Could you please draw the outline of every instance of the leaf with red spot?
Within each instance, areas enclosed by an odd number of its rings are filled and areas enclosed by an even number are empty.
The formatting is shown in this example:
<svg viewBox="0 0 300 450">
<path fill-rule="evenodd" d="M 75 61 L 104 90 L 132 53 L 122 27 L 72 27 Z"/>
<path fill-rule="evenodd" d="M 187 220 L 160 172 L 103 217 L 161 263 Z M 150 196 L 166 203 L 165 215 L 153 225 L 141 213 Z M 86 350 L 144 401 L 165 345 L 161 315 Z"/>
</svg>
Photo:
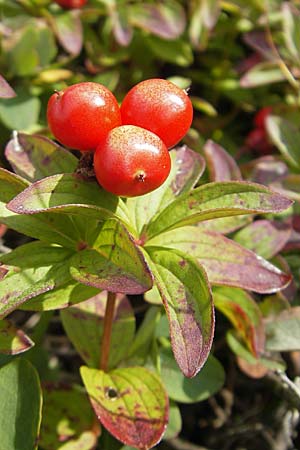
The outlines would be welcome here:
<svg viewBox="0 0 300 450">
<path fill-rule="evenodd" d="M 206 158 L 208 162 L 208 168 L 210 173 L 210 177 L 211 181 L 220 181 L 241 180 L 242 178 L 240 170 L 234 159 L 219 145 L 211 140 L 208 140 L 205 144 L 203 148 Z"/>
<path fill-rule="evenodd" d="M 100 224 L 98 237 L 93 244 L 93 248 L 89 248 L 81 251 L 74 255 L 71 261 L 71 274 L 75 280 L 87 285 L 117 293 L 134 294 L 139 294 L 144 292 L 152 287 L 152 276 L 148 266 L 140 249 L 135 243 L 132 237 L 124 226 L 118 221 L 114 219 L 110 219 Z"/>
<path fill-rule="evenodd" d="M 293 202 L 287 198 L 261 185 L 247 182 L 237 181 L 231 181 L 227 182 L 216 182 L 203 185 L 194 189 L 189 193 L 181 195 L 178 197 L 162 211 L 154 216 L 150 223 L 146 226 L 144 232 L 149 238 L 159 234 L 164 231 L 196 223 L 205 220 L 237 215 L 248 214 L 273 212 L 273 213 L 282 211 L 291 206 Z"/>
<path fill-rule="evenodd" d="M 3 77 L 0 73 L 0 98 L 12 98 L 16 96 L 16 94 L 12 87 L 9 84 Z"/>
<path fill-rule="evenodd" d="M 5 155 L 8 160 L 17 174 L 32 182 L 36 181 L 44 177 L 61 173 L 70 173 L 74 172 L 78 164 L 78 159 L 68 151 L 59 145 L 43 136 L 35 135 L 29 135 L 21 133 L 15 133 L 13 137 L 8 143 L 5 150 Z"/>
<path fill-rule="evenodd" d="M 116 369 L 108 373 L 83 366 L 81 369 L 81 375 L 92 405 L 98 418 L 104 427 L 116 438 L 127 445 L 144 450 L 150 449 L 160 441 L 165 430 L 168 420 L 168 412 L 169 408 L 167 395 L 163 386 L 158 376 L 152 372 L 142 367 L 133 367 Z"/>
<path fill-rule="evenodd" d="M 194 187 L 201 176 L 205 168 L 205 160 L 197 153 L 185 146 L 171 150 L 170 154 L 172 161 L 171 171 L 166 181 L 159 188 L 152 192 L 143 196 L 131 198 L 127 198 L 127 205 L 135 219 L 136 230 L 141 231 L 144 225 L 148 223 L 157 212 L 162 210 L 178 196 Z"/>
<path fill-rule="evenodd" d="M 82 358 L 89 367 L 98 367 L 100 359 L 100 344 L 102 339 L 103 329 L 103 321 L 105 312 L 107 292 L 103 292 L 90 299 L 75 306 L 61 311 L 61 316 L 64 328 L 69 338 Z M 112 329 L 109 359 L 109 367 L 114 368 L 127 354 L 134 337 L 135 329 L 135 318 L 132 307 L 126 296 L 118 295 L 116 299 L 116 306 Z"/>
<path fill-rule="evenodd" d="M 265 338 L 262 314 L 257 304 L 251 296 L 246 292 L 240 289 L 224 287 L 217 287 L 213 289 L 213 296 L 215 307 L 221 311 L 230 321 L 237 331 L 252 354 L 257 357 L 263 352 L 264 348 Z"/>
<path fill-rule="evenodd" d="M 188 377 L 194 377 L 203 366 L 210 352 L 214 331 L 214 312 L 211 292 L 205 271 L 195 259 L 177 250 L 173 250 L 149 246 L 145 247 L 152 261 L 151 268 L 168 316 L 172 348 L 176 360 L 182 372 Z"/>
<path fill-rule="evenodd" d="M 241 245 L 253 251 L 264 258 L 270 259 L 283 249 L 285 245 L 288 241 L 291 235 L 291 227 L 287 224 L 280 222 L 264 220 L 257 220 L 252 223 L 235 234 L 234 239 L 237 242 Z"/>
<path fill-rule="evenodd" d="M 34 343 L 22 330 L 16 328 L 12 323 L 7 320 L 0 320 L 0 353 L 11 355 L 15 355 L 23 352 L 28 350 L 33 347 Z"/>
<path fill-rule="evenodd" d="M 207 274 L 209 281 L 213 284 L 235 286 L 261 293 L 268 293 L 275 292 L 284 288 L 288 285 L 291 279 L 290 275 L 283 272 L 273 265 L 259 256 L 235 242 L 218 233 L 217 233 L 191 226 L 187 226 L 178 229 L 165 232 L 147 242 L 147 245 L 156 245 L 167 248 L 174 248 L 183 252 L 197 259 L 203 266 Z"/>
</svg>

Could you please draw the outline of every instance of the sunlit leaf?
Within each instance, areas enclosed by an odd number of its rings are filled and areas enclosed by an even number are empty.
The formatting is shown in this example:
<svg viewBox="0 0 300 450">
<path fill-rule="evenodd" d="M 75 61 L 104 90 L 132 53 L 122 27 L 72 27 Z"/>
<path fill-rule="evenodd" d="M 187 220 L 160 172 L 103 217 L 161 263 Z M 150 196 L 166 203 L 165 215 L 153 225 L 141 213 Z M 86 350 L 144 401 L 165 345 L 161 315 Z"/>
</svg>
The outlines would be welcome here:
<svg viewBox="0 0 300 450">
<path fill-rule="evenodd" d="M 78 10 L 73 10 L 56 15 L 55 20 L 55 29 L 56 35 L 60 43 L 65 50 L 72 55 L 75 56 L 79 54 L 82 48 L 83 42 L 83 31 L 81 22 L 79 12 Z"/>
<path fill-rule="evenodd" d="M 35 344 L 21 329 L 17 329 L 12 323 L 7 320 L 0 320 L 0 353 L 4 354 L 13 355 L 21 353 L 26 351 L 30 349 Z"/>
<path fill-rule="evenodd" d="M 285 158 L 288 163 L 294 167 L 298 169 L 300 168 L 300 130 L 296 125 L 289 121 L 285 119 L 278 116 L 269 116 L 266 120 L 266 127 L 270 138 L 274 144 L 279 150 Z"/>
<path fill-rule="evenodd" d="M 240 170 L 237 164 L 233 158 L 219 145 L 211 140 L 208 140 L 205 144 L 203 148 L 207 160 L 210 177 L 211 181 L 220 181 L 241 180 L 242 178 Z"/>
<path fill-rule="evenodd" d="M 112 435 L 125 444 L 142 449 L 150 448 L 160 441 L 167 425 L 168 417 L 168 399 L 162 384 L 157 375 L 142 367 L 119 368 L 108 373 L 99 370 L 93 369 L 83 366 L 81 369 L 81 375 L 96 414 L 99 419 Z"/>
<path fill-rule="evenodd" d="M 12 87 L 11 87 L 2 75 L 0 75 L 0 98 L 11 98 L 16 96 L 16 94 Z"/>
</svg>

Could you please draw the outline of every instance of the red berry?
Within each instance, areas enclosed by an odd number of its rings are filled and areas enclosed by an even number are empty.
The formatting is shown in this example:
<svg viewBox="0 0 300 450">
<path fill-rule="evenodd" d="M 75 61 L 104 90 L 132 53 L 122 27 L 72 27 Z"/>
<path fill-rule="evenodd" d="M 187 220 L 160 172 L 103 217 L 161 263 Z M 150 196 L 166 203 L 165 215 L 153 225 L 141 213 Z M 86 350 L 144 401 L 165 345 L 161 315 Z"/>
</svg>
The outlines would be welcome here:
<svg viewBox="0 0 300 450">
<path fill-rule="evenodd" d="M 254 123 L 256 127 L 261 128 L 265 128 L 265 122 L 267 118 L 272 112 L 272 107 L 268 107 L 270 106 L 262 108 L 256 113 L 256 114 L 254 118 Z"/>
<path fill-rule="evenodd" d="M 66 9 L 74 9 L 83 7 L 86 4 L 87 0 L 55 0 L 55 3 L 59 4 L 62 7 Z"/>
<path fill-rule="evenodd" d="M 122 123 L 135 125 L 149 130 L 158 135 L 164 142 L 167 147 L 171 148 L 181 140 L 187 132 L 191 125 L 193 117 L 193 109 L 192 104 L 186 92 L 167 80 L 161 79 L 149 79 L 139 83 L 130 90 L 125 97 L 121 106 Z"/>
<path fill-rule="evenodd" d="M 247 136 L 245 140 L 245 143 L 247 147 L 257 152 L 257 153 L 266 155 L 272 153 L 274 149 L 268 138 L 266 131 L 262 128 L 256 128 L 252 130 L 251 130 L 249 134 Z"/>
<path fill-rule="evenodd" d="M 94 150 L 102 138 L 113 128 L 121 124 L 121 119 L 120 110 L 116 99 L 112 93 L 104 86 L 98 83 L 90 82 L 82 82 L 68 87 L 60 92 L 54 93 L 49 100 L 47 110 L 47 117 L 49 126 L 56 139 L 65 146 L 83 151 L 87 151 Z"/>
<path fill-rule="evenodd" d="M 171 161 L 169 153 L 164 143 L 157 135 L 142 128 L 130 125 L 125 125 L 113 129 L 108 134 L 99 144 L 94 155 L 94 166 L 95 174 L 100 185 L 108 191 L 117 195 L 127 197 L 137 196 L 145 194 L 159 187 L 166 179 L 169 174 L 171 167 Z"/>
</svg>

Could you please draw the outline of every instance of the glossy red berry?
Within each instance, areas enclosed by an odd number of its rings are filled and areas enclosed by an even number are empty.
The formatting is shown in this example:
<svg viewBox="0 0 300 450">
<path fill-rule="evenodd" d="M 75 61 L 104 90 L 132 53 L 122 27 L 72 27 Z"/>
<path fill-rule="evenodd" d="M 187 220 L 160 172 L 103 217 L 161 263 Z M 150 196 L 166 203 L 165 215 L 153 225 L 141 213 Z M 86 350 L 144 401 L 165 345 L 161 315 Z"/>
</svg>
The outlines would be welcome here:
<svg viewBox="0 0 300 450">
<path fill-rule="evenodd" d="M 122 123 L 135 125 L 149 130 L 158 135 L 169 149 L 181 140 L 187 132 L 191 125 L 193 117 L 193 109 L 192 104 L 186 92 L 174 84 L 164 79 L 149 79 L 139 83 L 128 92 L 123 101 L 121 107 Z"/>
<path fill-rule="evenodd" d="M 108 134 L 99 144 L 94 155 L 94 168 L 96 177 L 99 183 L 103 188 L 112 193 L 120 196 L 129 197 L 142 195 L 152 191 L 160 186 L 166 179 L 169 174 L 171 167 L 171 161 L 169 153 L 164 143 L 158 136 L 151 132 L 142 128 L 130 125 L 125 125 L 113 129 Z"/>
<path fill-rule="evenodd" d="M 55 3 L 59 4 L 62 8 L 69 9 L 74 9 L 83 7 L 87 2 L 87 0 L 55 0 Z"/>
<path fill-rule="evenodd" d="M 98 83 L 90 82 L 82 82 L 68 87 L 65 89 L 52 95 L 49 100 L 47 110 L 47 115 L 48 123 L 52 133 L 59 142 L 65 146 L 83 151 L 87 151 L 94 150 L 102 138 L 112 129 L 121 124 L 121 119 L 120 110 L 116 99 L 112 93 L 104 86 Z"/>
</svg>

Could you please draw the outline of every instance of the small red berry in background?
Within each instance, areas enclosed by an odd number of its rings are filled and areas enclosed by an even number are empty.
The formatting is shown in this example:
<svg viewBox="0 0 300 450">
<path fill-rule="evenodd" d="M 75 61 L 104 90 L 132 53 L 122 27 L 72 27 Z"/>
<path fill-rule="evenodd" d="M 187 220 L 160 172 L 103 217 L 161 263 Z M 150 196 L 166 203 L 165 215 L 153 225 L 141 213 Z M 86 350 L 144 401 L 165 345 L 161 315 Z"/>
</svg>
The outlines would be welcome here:
<svg viewBox="0 0 300 450">
<path fill-rule="evenodd" d="M 121 116 L 119 107 L 116 99 L 112 93 L 104 86 L 98 83 L 90 82 L 82 82 L 68 87 L 62 91 L 54 93 L 49 100 L 47 108 L 47 117 L 50 130 L 58 141 L 65 146 L 82 151 L 90 151 L 95 149 L 99 143 L 107 134 L 113 128 L 121 125 Z"/>
<path fill-rule="evenodd" d="M 191 125 L 193 117 L 193 109 L 191 101 L 186 92 L 167 80 L 154 78 L 140 82 L 128 92 L 123 101 L 121 107 L 122 123 L 125 124 L 135 125 L 146 129 L 154 133 L 160 137 L 168 148 L 172 147 L 180 141 L 185 136 Z"/>
<path fill-rule="evenodd" d="M 272 107 L 268 106 L 267 107 L 261 108 L 256 114 L 254 118 L 254 125 L 259 128 L 265 128 L 265 123 L 268 116 L 271 115 L 272 111 Z"/>
<path fill-rule="evenodd" d="M 74 9 L 83 7 L 87 2 L 87 0 L 55 0 L 55 2 L 63 8 L 68 9 Z"/>
<path fill-rule="evenodd" d="M 111 130 L 108 134 L 99 144 L 94 155 L 94 168 L 96 177 L 100 185 L 108 191 L 116 195 L 127 197 L 137 196 L 145 194 L 152 191 L 157 188 L 165 181 L 169 174 L 171 167 L 171 160 L 167 148 L 161 139 L 153 133 L 145 129 L 131 125 L 124 125 Z"/>
</svg>

